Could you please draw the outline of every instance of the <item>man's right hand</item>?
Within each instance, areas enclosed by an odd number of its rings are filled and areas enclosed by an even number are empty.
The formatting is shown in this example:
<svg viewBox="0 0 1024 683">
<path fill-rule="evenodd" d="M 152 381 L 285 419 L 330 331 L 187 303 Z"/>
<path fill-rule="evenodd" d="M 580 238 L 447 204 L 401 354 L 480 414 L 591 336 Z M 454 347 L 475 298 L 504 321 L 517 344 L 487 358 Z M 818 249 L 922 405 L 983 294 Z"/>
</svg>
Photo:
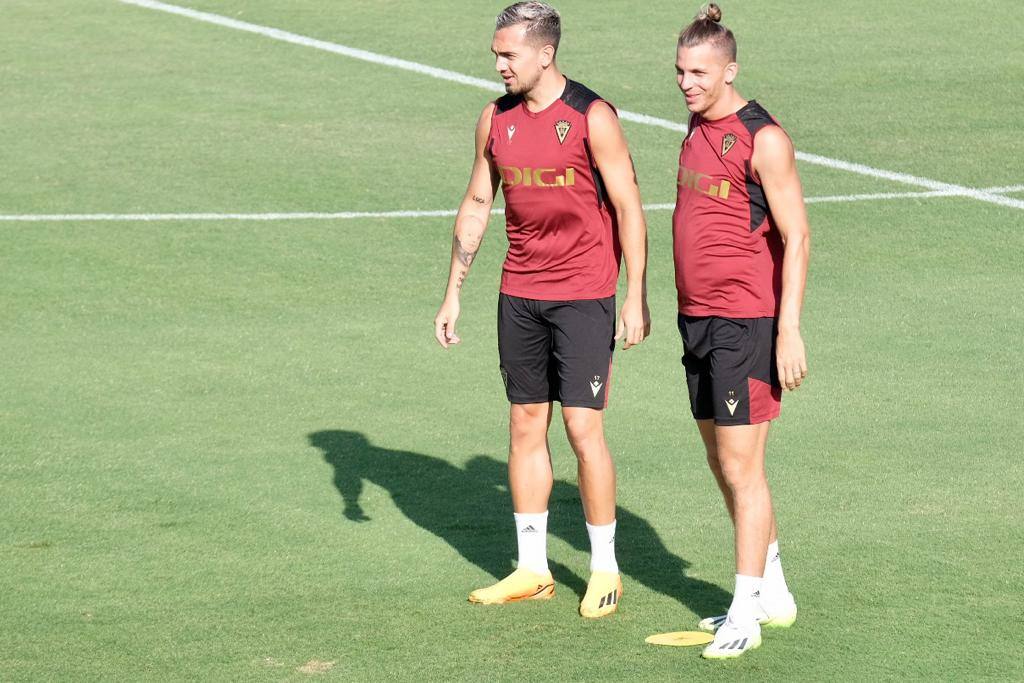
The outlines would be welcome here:
<svg viewBox="0 0 1024 683">
<path fill-rule="evenodd" d="M 437 341 L 443 348 L 447 349 L 450 345 L 457 344 L 461 341 L 457 335 L 455 329 L 456 322 L 460 314 L 460 305 L 458 300 L 446 298 L 440 308 L 434 321 L 435 327 L 435 337 Z"/>
</svg>

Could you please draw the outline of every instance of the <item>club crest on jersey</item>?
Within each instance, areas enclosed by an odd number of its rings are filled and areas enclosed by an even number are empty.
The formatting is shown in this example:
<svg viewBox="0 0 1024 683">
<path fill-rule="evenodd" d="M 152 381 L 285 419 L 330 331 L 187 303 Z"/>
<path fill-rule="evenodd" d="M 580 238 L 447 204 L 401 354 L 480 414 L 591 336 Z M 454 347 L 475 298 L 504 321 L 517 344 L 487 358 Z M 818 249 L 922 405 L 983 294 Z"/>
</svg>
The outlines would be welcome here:
<svg viewBox="0 0 1024 683">
<path fill-rule="evenodd" d="M 563 144 L 565 139 L 571 128 L 570 122 L 564 120 L 560 120 L 553 125 L 560 144 Z"/>
<path fill-rule="evenodd" d="M 722 151 L 721 156 L 724 157 L 731 149 L 734 145 L 737 139 L 736 134 L 728 133 L 724 135 L 722 142 Z"/>
<path fill-rule="evenodd" d="M 516 131 L 516 127 L 513 125 L 511 125 L 507 127 L 508 142 L 509 141 L 510 143 Z"/>
</svg>

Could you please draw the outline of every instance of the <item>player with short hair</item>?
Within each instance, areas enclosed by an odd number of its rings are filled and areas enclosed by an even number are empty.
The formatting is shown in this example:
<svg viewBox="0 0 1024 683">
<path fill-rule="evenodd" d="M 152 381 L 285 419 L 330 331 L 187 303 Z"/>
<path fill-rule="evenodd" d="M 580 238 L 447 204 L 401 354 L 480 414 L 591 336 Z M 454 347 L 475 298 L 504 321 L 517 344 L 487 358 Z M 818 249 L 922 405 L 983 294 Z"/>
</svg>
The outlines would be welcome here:
<svg viewBox="0 0 1024 683">
<path fill-rule="evenodd" d="M 496 584 L 470 593 L 470 602 L 496 604 L 517 600 L 550 598 L 555 590 L 546 554 L 547 505 L 553 482 L 547 435 L 555 401 L 559 401 L 567 437 L 578 459 L 579 487 L 592 548 L 591 575 L 579 612 L 589 618 L 605 616 L 616 610 L 623 590 L 615 554 L 615 469 L 604 437 L 603 415 L 610 389 L 612 352 L 617 338 L 628 348 L 643 341 L 651 328 L 645 293 L 646 228 L 632 161 L 614 109 L 594 92 L 562 75 L 555 61 L 561 31 L 559 13 L 542 2 L 520 2 L 505 8 L 497 18 L 491 49 L 508 94 L 485 106 L 476 127 L 476 154 L 468 187 L 456 218 L 446 295 L 435 319 L 435 337 L 444 349 L 461 341 L 456 332 L 461 287 L 481 244 L 498 186 L 503 190 L 509 248 L 503 267 L 498 306 L 499 365 L 510 405 L 509 481 L 516 523 L 519 557 L 517 570 Z M 616 332 L 615 297 L 620 257 L 625 257 L 627 290 Z"/>
<path fill-rule="evenodd" d="M 791 140 L 775 119 L 755 101 L 744 100 L 733 85 L 738 73 L 735 37 L 721 23 L 721 9 L 710 3 L 680 34 L 677 46 L 677 82 L 691 114 L 688 133 L 681 149 L 673 227 L 680 332 L 684 347 L 683 361 L 692 411 L 707 452 L 708 460 L 735 526 L 736 589 L 727 615 L 703 620 L 699 628 L 716 631 L 714 640 L 702 653 L 707 658 L 732 658 L 761 644 L 760 626 L 789 626 L 796 618 L 796 605 L 784 578 L 778 548 L 776 523 L 765 471 L 765 452 L 770 422 L 780 414 L 782 388 L 796 390 L 808 375 L 799 324 L 809 256 L 809 228 Z"/>
</svg>

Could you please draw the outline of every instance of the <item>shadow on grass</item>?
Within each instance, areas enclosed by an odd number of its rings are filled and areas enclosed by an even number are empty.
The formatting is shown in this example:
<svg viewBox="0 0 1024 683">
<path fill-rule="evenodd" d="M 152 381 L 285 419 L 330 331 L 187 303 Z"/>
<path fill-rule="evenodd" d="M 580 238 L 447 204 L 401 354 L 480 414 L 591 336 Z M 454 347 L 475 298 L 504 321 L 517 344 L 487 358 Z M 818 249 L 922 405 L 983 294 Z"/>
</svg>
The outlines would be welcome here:
<svg viewBox="0 0 1024 683">
<path fill-rule="evenodd" d="M 334 468 L 334 484 L 343 499 L 345 518 L 360 524 L 372 521 L 359 503 L 364 480 L 388 490 L 396 506 L 413 522 L 450 544 L 464 558 L 498 579 L 512 572 L 515 543 L 510 496 L 507 491 L 507 464 L 483 455 L 473 456 L 463 469 L 435 457 L 419 453 L 389 449 L 371 444 L 361 433 L 343 430 L 326 430 L 308 434 L 309 444 L 321 450 L 325 461 Z M 689 563 L 669 551 L 648 521 L 619 506 L 617 510 L 617 541 L 620 572 L 652 590 L 679 601 L 696 614 L 705 616 L 726 610 L 732 597 L 717 586 L 685 575 Z M 577 486 L 555 479 L 549 505 L 548 533 L 560 538 L 578 550 L 590 554 Z M 585 591 L 585 581 L 559 562 L 548 561 L 557 582 L 582 596 Z"/>
</svg>

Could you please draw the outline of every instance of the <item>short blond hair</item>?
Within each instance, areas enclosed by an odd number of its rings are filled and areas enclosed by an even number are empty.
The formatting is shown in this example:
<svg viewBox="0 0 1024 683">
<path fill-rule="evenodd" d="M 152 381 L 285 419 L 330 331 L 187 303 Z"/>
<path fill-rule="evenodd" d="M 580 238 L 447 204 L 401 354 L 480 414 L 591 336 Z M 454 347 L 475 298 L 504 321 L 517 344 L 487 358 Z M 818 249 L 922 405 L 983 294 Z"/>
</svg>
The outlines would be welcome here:
<svg viewBox="0 0 1024 683">
<path fill-rule="evenodd" d="M 505 28 L 521 24 L 525 25 L 527 39 L 535 44 L 552 45 L 557 53 L 561 31 L 560 14 L 551 6 L 542 2 L 530 1 L 532 2 L 519 2 L 505 8 L 496 18 L 496 31 Z"/>
</svg>

